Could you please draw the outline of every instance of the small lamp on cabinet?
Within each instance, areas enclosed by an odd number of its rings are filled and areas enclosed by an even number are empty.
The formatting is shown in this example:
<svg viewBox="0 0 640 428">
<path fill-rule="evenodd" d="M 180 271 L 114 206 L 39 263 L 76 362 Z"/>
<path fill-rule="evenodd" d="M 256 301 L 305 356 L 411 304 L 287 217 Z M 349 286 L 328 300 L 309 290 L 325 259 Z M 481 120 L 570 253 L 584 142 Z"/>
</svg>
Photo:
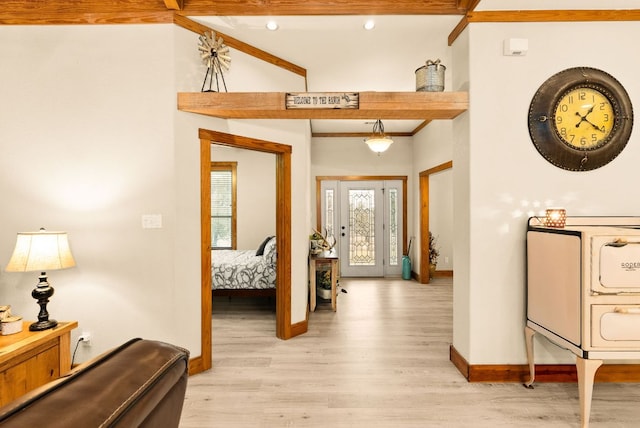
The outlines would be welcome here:
<svg viewBox="0 0 640 428">
<path fill-rule="evenodd" d="M 26 232 L 18 233 L 14 251 L 6 268 L 6 272 L 25 272 L 40 271 L 39 283 L 32 292 L 32 297 L 37 300 L 40 310 L 37 321 L 30 325 L 30 331 L 40 331 L 55 327 L 58 324 L 56 320 L 49 319 L 49 314 L 47 310 L 47 304 L 54 291 L 48 282 L 46 271 L 71 268 L 75 266 L 75 261 L 71 252 L 67 232 L 52 232 L 42 229 L 37 232 Z"/>
<path fill-rule="evenodd" d="M 566 210 L 562 208 L 548 208 L 545 212 L 545 217 L 544 224 L 546 227 L 559 228 L 564 228 L 566 221 Z"/>
</svg>

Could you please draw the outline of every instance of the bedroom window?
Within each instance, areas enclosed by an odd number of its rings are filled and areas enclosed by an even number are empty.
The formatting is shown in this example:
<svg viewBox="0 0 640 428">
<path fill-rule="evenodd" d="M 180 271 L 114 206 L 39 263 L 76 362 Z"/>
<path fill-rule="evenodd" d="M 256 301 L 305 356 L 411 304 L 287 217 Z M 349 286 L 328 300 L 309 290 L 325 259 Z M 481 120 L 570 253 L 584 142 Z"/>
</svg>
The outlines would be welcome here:
<svg viewBox="0 0 640 428">
<path fill-rule="evenodd" d="M 236 249 L 236 174 L 237 162 L 211 162 L 211 235 L 212 241 L 210 246 L 214 249 Z"/>
</svg>

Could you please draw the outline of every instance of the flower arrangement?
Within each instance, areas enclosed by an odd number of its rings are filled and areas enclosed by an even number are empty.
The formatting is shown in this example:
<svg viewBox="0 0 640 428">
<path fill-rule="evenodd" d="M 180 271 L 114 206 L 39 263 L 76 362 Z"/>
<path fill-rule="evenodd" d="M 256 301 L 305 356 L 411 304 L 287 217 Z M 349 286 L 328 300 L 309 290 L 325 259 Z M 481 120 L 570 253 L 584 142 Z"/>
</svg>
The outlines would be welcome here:
<svg viewBox="0 0 640 428">
<path fill-rule="evenodd" d="M 325 228 L 325 234 L 324 236 L 313 228 L 313 233 L 309 236 L 311 247 L 311 253 L 318 254 L 322 252 L 332 250 L 336 243 L 335 238 L 328 236 L 328 232 Z"/>
<path fill-rule="evenodd" d="M 438 258 L 439 256 L 439 250 L 437 247 L 437 238 L 433 235 L 431 231 L 429 231 L 429 263 L 432 265 L 437 265 Z"/>
</svg>

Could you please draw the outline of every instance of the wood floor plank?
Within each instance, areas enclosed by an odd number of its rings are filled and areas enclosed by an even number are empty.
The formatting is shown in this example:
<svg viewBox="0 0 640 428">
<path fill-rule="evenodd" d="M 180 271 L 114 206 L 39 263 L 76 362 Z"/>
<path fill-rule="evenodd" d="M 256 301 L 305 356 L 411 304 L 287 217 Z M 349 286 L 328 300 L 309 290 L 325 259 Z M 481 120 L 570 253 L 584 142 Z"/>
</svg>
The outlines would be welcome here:
<svg viewBox="0 0 640 428">
<path fill-rule="evenodd" d="M 286 341 L 275 338 L 275 306 L 270 301 L 235 298 L 213 302 L 213 367 L 210 371 L 190 377 L 180 427 L 267 428 L 284 427 L 323 428 L 362 427 L 371 428 L 492 427 L 579 427 L 578 385 L 570 383 L 543 383 L 530 390 L 517 383 L 468 383 L 449 360 L 449 350 L 452 340 L 452 278 L 436 278 L 426 286 L 413 281 L 352 279 L 341 278 L 341 284 L 348 293 L 339 293 L 338 312 L 332 312 L 330 304 L 323 303 L 310 315 L 308 333 Z M 640 419 L 640 388 L 637 384 L 607 383 L 594 386 L 590 428 L 635 427 Z"/>
</svg>

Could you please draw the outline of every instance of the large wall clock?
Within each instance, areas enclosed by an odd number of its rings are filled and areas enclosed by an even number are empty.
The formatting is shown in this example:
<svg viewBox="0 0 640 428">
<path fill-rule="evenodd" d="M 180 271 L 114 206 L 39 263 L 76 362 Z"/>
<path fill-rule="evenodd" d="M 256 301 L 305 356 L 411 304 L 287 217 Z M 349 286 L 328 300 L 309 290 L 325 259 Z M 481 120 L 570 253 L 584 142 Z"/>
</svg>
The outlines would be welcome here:
<svg viewBox="0 0 640 428">
<path fill-rule="evenodd" d="M 529 133 L 536 148 L 545 159 L 557 167 L 573 171 L 586 171 L 596 169 L 608 163 L 621 153 L 628 141 L 633 128 L 633 112 L 631 100 L 623 86 L 611 75 L 601 70 L 585 67 L 578 67 L 564 70 L 552 76 L 542 84 L 535 94 L 530 105 L 528 119 Z"/>
</svg>

